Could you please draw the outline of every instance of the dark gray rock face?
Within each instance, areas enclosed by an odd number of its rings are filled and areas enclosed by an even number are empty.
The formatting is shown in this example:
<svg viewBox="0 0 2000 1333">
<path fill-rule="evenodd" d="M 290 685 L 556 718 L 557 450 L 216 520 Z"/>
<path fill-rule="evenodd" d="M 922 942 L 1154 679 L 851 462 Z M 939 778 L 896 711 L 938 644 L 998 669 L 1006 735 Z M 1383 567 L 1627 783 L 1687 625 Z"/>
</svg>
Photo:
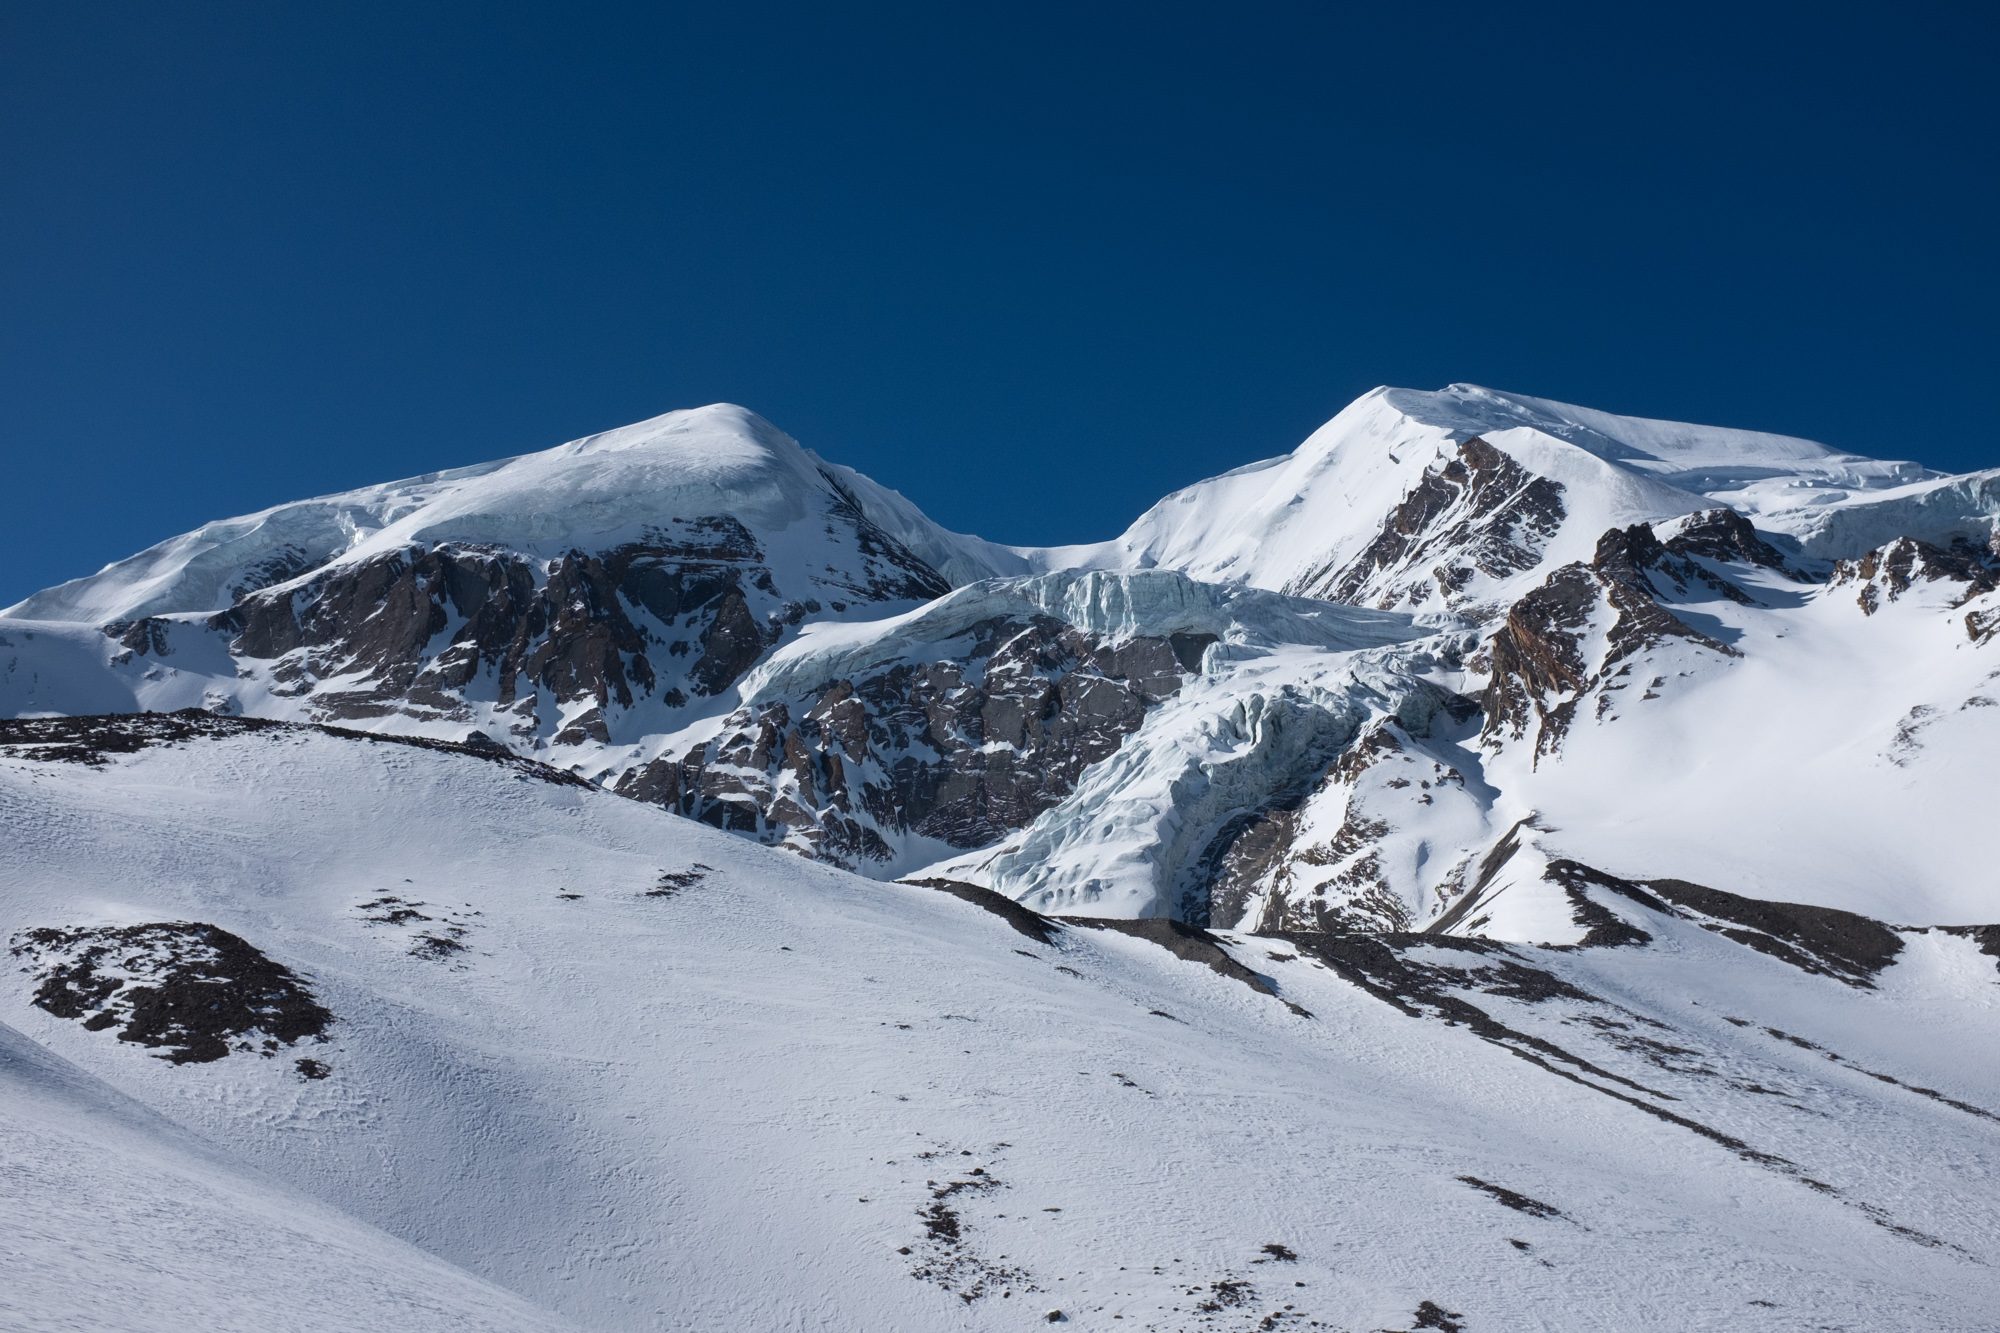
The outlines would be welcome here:
<svg viewBox="0 0 2000 1333">
<path fill-rule="evenodd" d="M 1561 486 L 1551 479 L 1534 475 L 1483 439 L 1475 435 L 1461 443 L 1456 457 L 1426 472 L 1422 480 L 1385 519 L 1374 540 L 1357 556 L 1338 568 L 1330 564 L 1305 573 L 1286 592 L 1389 609 L 1422 604 L 1435 589 L 1449 606 L 1459 604 L 1463 588 L 1477 573 L 1499 578 L 1533 567 L 1566 514 Z"/>
<path fill-rule="evenodd" d="M 726 719 L 719 736 L 683 754 L 626 771 L 616 790 L 708 822 L 856 867 L 889 861 L 904 834 L 961 850 L 985 845 L 1030 822 L 1071 790 L 1084 769 L 1114 752 L 1152 705 L 1178 691 L 1210 640 L 1205 636 L 1142 637 L 1117 645 L 1104 644 L 1052 617 L 983 620 L 935 660 L 898 661 L 854 679 L 832 680 L 805 697 L 747 705 Z"/>
<path fill-rule="evenodd" d="M 1764 567 L 1798 575 L 1789 569 L 1783 555 L 1758 533 L 1748 518 L 1733 509 L 1717 508 L 1692 515 L 1681 521 L 1675 534 L 1664 543 L 1664 549 L 1677 557 L 1698 557 L 1726 564 L 1737 563 Z M 1698 566 L 1692 576 L 1700 577 Z"/>
<path fill-rule="evenodd" d="M 1990 551 L 1962 541 L 1943 547 L 1905 536 L 1859 558 L 1839 561 L 1830 582 L 1835 586 L 1858 584 L 1856 600 L 1865 614 L 1872 615 L 1885 604 L 1898 600 L 1920 582 L 1947 581 L 1964 585 L 1955 595 L 1955 605 L 1962 605 L 2000 587 L 2000 560 Z M 1977 641 L 1982 634 L 1974 628 L 1973 636 Z"/>
<path fill-rule="evenodd" d="M 1231 905 L 1231 883 L 1271 882 L 1273 888 L 1251 928 L 1261 932 L 1290 931 L 1408 930 L 1411 925 L 1408 909 L 1386 880 L 1376 844 L 1390 830 L 1387 822 L 1350 799 L 1339 827 L 1326 843 L 1307 843 L 1297 840 L 1292 812 L 1279 810 L 1256 825 L 1232 849 L 1211 892 L 1211 902 L 1225 910 Z M 1388 758 L 1405 753 L 1404 739 L 1393 722 L 1373 725 L 1340 754 L 1319 782 L 1319 790 L 1354 789 L 1361 776 Z M 1312 894 L 1291 891 L 1293 861 L 1327 870 L 1327 877 L 1316 880 Z M 1213 917 L 1219 922 L 1234 919 L 1226 915 Z"/>
<path fill-rule="evenodd" d="M 1667 598 L 1697 586 L 1740 603 L 1752 600 L 1743 590 L 1694 558 L 1695 552 L 1727 554 L 1765 565 L 1778 556 L 1751 533 L 1747 541 L 1725 520 L 1674 538 L 1679 547 L 1661 542 L 1650 526 L 1641 524 L 1604 533 L 1590 562 L 1565 565 L 1513 605 L 1490 643 L 1492 673 L 1482 699 L 1486 737 L 1519 739 L 1534 731 L 1539 755 L 1557 751 L 1584 697 L 1596 692 L 1602 706 L 1638 654 L 1669 639 L 1680 639 L 1725 656 L 1738 656 L 1737 650 L 1689 625 L 1665 605 Z M 1600 629 L 1603 644 L 1593 652 L 1585 646 Z"/>
</svg>

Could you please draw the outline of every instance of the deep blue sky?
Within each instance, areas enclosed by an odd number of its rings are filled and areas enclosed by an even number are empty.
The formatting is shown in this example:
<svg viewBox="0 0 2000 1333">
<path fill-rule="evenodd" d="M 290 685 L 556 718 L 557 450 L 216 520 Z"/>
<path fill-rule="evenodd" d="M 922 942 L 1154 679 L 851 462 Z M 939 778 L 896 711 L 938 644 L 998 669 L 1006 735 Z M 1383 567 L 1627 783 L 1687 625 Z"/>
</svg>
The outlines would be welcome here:
<svg viewBox="0 0 2000 1333">
<path fill-rule="evenodd" d="M 752 405 L 813 447 L 904 491 L 945 524 L 1023 543 L 1104 538 L 1173 486 L 1285 449 L 1370 385 L 1472 381 L 1629 412 L 1781 430 L 1951 468 L 2000 464 L 2000 433 L 1989 419 L 2000 325 L 2000 179 L 1990 6 L 1846 6 L 1054 5 L 269 4 L 0 3 L 0 604 L 211 518 L 306 495 L 524 451 L 675 407 L 728 399 Z"/>
</svg>

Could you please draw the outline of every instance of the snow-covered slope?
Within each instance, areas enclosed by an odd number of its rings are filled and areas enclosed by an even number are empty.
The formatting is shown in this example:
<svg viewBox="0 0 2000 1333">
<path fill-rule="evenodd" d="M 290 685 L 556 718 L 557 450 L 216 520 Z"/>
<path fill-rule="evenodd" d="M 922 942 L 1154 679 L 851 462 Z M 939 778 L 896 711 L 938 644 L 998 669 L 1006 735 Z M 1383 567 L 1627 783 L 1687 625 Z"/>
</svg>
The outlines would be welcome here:
<svg viewBox="0 0 2000 1333">
<path fill-rule="evenodd" d="M 331 1275 L 304 1302 L 353 1298 L 353 1327 L 534 1326 L 492 1286 L 581 1328 L 1088 1329 L 1886 1327 L 1979 1329 L 2000 1297 L 1993 1070 L 1961 1055 L 1995 1039 L 1995 961 L 1972 936 L 1890 930 L 1856 919 L 1829 931 L 1777 910 L 1730 937 L 1703 927 L 1745 906 L 1563 869 L 1570 911 L 1593 924 L 1589 948 L 1547 950 L 1418 937 L 1244 936 L 1066 926 L 923 887 L 871 882 L 772 852 L 519 762 L 245 721 L 183 719 L 9 725 L 0 745 L 0 930 L 17 950 L 0 1018 L 47 1050 L 8 1057 L 8 1129 L 26 1125 L 27 1179 L 66 1183 L 8 1199 L 37 1240 L 0 1247 L 0 1292 L 34 1328 L 185 1327 L 169 1283 L 194 1280 L 219 1326 L 251 1327 L 294 1261 Z M 190 1215 L 127 1229 L 184 1169 L 196 1181 Z M 221 1208 L 232 1226 L 172 1252 L 227 1182 L 252 1179 Z M 86 1283 L 54 1285 L 37 1268 L 50 1255 L 95 1257 Z M 206 985 L 263 998 L 247 1006 L 159 1003 Z M 375 1296 L 426 1279 L 432 1305 L 406 1316 Z M 181 1127 L 121 1109 L 87 1122 L 122 1093 Z M 259 1199 L 311 1195 L 274 1222 Z"/>
<path fill-rule="evenodd" d="M 0 1325 L 20 1333 L 61 1330 L 194 1328 L 259 1333 L 274 1329 L 554 1330 L 571 1326 L 501 1289 L 256 1171 L 0 1022 L 0 1226 L 8 1237 L 0 1252 Z"/>
</svg>

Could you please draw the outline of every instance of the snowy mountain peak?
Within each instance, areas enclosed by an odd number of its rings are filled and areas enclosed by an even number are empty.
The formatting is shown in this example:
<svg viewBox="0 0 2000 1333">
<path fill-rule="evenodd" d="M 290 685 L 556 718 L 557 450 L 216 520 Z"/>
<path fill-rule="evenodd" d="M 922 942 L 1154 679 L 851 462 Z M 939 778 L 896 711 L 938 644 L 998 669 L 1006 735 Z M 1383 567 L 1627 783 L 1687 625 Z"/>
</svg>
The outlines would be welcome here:
<svg viewBox="0 0 2000 1333">
<path fill-rule="evenodd" d="M 332 564 L 359 564 L 412 547 L 452 543 L 497 548 L 545 561 L 573 549 L 604 550 L 644 540 L 663 524 L 726 515 L 795 567 L 792 583 L 805 585 L 807 573 L 853 566 L 856 523 L 865 524 L 934 570 L 947 565 L 963 576 L 1018 572 L 1022 561 L 994 546 L 939 530 L 898 495 L 845 468 L 829 466 L 761 416 L 731 403 L 668 413 L 538 452 L 315 498 L 214 522 L 0 611 L 7 618 L 102 624 L 159 615 L 222 612 L 245 594 L 316 574 Z M 831 512 L 842 519 L 830 528 L 818 521 Z"/>
<path fill-rule="evenodd" d="M 761 447 L 765 453 L 803 452 L 794 440 L 753 410 L 734 403 L 719 402 L 693 408 L 672 410 L 647 419 L 577 439 L 548 452 L 574 455 L 617 452 L 638 449 L 685 448 L 690 441 L 723 439 Z"/>
<path fill-rule="evenodd" d="M 1588 557 L 1599 534 L 1611 527 L 1676 517 L 1726 504 L 1787 535 L 1843 527 L 1827 519 L 1827 508 L 1863 504 L 1939 479 L 1916 463 L 1875 460 L 1795 437 L 1624 416 L 1459 382 L 1433 392 L 1382 386 L 1356 399 L 1290 454 L 1236 469 L 1170 494 L 1114 541 L 1055 553 L 1061 562 L 1100 568 L 1176 567 L 1197 576 L 1413 612 L 1444 622 L 1478 621 L 1562 563 Z M 1958 491 L 1936 496 L 1925 534 L 1940 537 L 1965 525 Z"/>
</svg>

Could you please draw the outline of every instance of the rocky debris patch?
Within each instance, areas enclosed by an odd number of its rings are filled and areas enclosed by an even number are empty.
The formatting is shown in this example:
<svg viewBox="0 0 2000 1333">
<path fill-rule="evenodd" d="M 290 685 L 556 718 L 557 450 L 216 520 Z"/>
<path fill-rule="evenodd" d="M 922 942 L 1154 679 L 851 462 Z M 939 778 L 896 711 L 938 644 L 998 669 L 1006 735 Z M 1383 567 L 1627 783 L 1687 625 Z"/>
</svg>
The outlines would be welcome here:
<svg viewBox="0 0 2000 1333">
<path fill-rule="evenodd" d="M 1551 861 L 1544 877 L 1567 888 L 1578 921 L 1590 927 L 1579 947 L 1597 947 L 1645 943 L 1652 937 L 1644 930 L 1605 908 L 1587 892 L 1593 888 L 1621 897 L 1649 911 L 1690 922 L 1805 971 L 1835 978 L 1858 988 L 1872 988 L 1873 978 L 1897 958 L 1904 945 L 1898 930 L 1867 917 L 1837 909 L 1748 898 L 1678 879 L 1626 880 L 1567 859 Z"/>
<path fill-rule="evenodd" d="M 1169 1322 L 1148 1322 L 1144 1327 L 1157 1333 L 1182 1333 L 1193 1330 L 1209 1331 L 1242 1330 L 1266 1333 L 1283 1329 L 1333 1330 L 1344 1326 L 1329 1323 L 1301 1309 L 1303 1281 L 1295 1281 L 1280 1290 L 1294 1297 L 1293 1301 L 1265 1293 L 1245 1273 L 1232 1268 L 1206 1281 L 1189 1283 L 1178 1288 L 1179 1305 L 1165 1314 Z M 1296 1262 L 1298 1257 L 1283 1245 L 1265 1245 L 1261 1257 L 1250 1260 L 1251 1265 L 1278 1262 Z M 1167 1270 L 1157 1267 L 1152 1272 L 1163 1276 Z"/>
<path fill-rule="evenodd" d="M 444 908 L 394 895 L 383 895 L 356 905 L 355 912 L 369 927 L 388 927 L 401 933 L 406 941 L 406 951 L 413 957 L 436 962 L 452 961 L 459 955 L 469 951 L 468 937 L 472 934 L 473 922 L 481 913 L 469 905 L 456 909 Z"/>
<path fill-rule="evenodd" d="M 366 732 L 330 725 L 316 725 L 313 729 L 341 738 L 470 756 L 509 767 L 522 776 L 553 785 L 594 789 L 594 784 L 575 773 L 517 755 L 481 732 L 473 731 L 466 740 L 450 741 L 435 738 Z"/>
<path fill-rule="evenodd" d="M 178 1064 L 217 1061 L 233 1051 L 275 1056 L 280 1046 L 323 1037 L 335 1016 L 316 1000 L 305 981 L 234 934 L 206 923 L 171 922 L 134 925 L 30 929 L 12 937 L 11 951 L 37 983 L 31 1002 L 57 1017 L 78 1020 L 91 1031 L 114 1029 L 119 1040 L 157 1049 L 159 1058 Z"/>
<path fill-rule="evenodd" d="M 256 731 L 282 731 L 286 724 L 247 718 L 219 716 L 197 708 L 168 713 L 0 719 L 0 754 L 12 758 L 78 763 L 100 768 L 114 757 L 133 754 L 152 747 L 178 745 L 194 739 L 231 736 Z"/>
<path fill-rule="evenodd" d="M 684 871 L 661 871 L 654 887 L 646 891 L 645 896 L 651 898 L 668 898 L 675 897 L 703 882 L 713 868 L 697 861 Z"/>
<path fill-rule="evenodd" d="M 996 1295 L 1004 1299 L 1042 1290 L 1024 1269 L 1004 1262 L 1007 1256 L 988 1257 L 976 1245 L 975 1228 L 964 1215 L 967 1202 L 1007 1188 L 987 1165 L 968 1162 L 975 1155 L 969 1150 L 950 1151 L 939 1146 L 916 1155 L 919 1161 L 948 1161 L 965 1169 L 923 1181 L 928 1198 L 915 1214 L 921 1225 L 921 1236 L 898 1252 L 913 1260 L 912 1277 L 943 1287 L 968 1305 Z"/>
<path fill-rule="evenodd" d="M 1672 915 L 1674 910 L 1637 882 L 1621 879 L 1574 860 L 1559 858 L 1550 862 L 1543 874 L 1544 880 L 1561 886 L 1565 890 L 1574 919 L 1585 931 L 1575 948 L 1629 947 L 1649 943 L 1652 936 L 1597 900 L 1589 891 L 1593 887 L 1611 892 L 1666 915 Z"/>
<path fill-rule="evenodd" d="M 1249 1282 L 1239 1279 L 1229 1278 L 1210 1283 L 1205 1292 L 1198 1288 L 1190 1290 L 1189 1294 L 1203 1297 L 1194 1308 L 1197 1313 L 1212 1314 L 1226 1309 L 1239 1308 L 1248 1304 L 1257 1297 L 1255 1289 Z"/>
<path fill-rule="evenodd" d="M 1262 995 L 1277 998 L 1297 1015 L 1310 1018 L 1310 1012 L 1282 997 L 1272 979 L 1241 964 L 1214 934 L 1175 919 L 1162 917 L 1133 919 L 1044 916 L 992 890 L 956 881 L 940 879 L 921 879 L 904 882 L 945 892 L 994 914 L 1025 936 L 1042 945 L 1061 947 L 1063 932 L 1078 930 L 1111 931 L 1148 941 L 1163 948 L 1177 958 L 1203 966 Z M 1082 975 L 1073 968 L 1059 965 L 1057 970 L 1072 976 Z M 1164 1010 L 1152 1010 L 1153 1015 L 1179 1020 Z"/>
<path fill-rule="evenodd" d="M 1122 1087 L 1130 1090 L 1137 1091 L 1148 1097 L 1157 1096 L 1153 1092 L 1143 1087 L 1125 1073 L 1117 1071 L 1111 1071 L 1109 1076 Z"/>
<path fill-rule="evenodd" d="M 1092 918 L 1064 918 L 1065 925 L 1077 928 L 1114 931 L 1154 943 L 1182 960 L 1198 963 L 1223 976 L 1263 995 L 1278 997 L 1278 990 L 1272 980 L 1239 963 L 1213 934 L 1174 919 L 1161 917 L 1132 919 Z M 1296 1013 L 1309 1017 L 1297 1005 L 1288 1005 Z"/>
<path fill-rule="evenodd" d="M 1438 1333 L 1464 1333 L 1468 1326 L 1462 1322 L 1463 1316 L 1457 1312 L 1448 1310 L 1432 1301 L 1424 1300 L 1413 1314 L 1412 1333 L 1416 1330 L 1434 1330 Z"/>
<path fill-rule="evenodd" d="M 923 878 L 903 882 L 943 892 L 972 904 L 999 917 L 1019 933 L 1040 944 L 1049 945 L 1056 942 L 1058 926 L 1057 920 L 1042 915 L 990 889 L 947 879 Z"/>
<path fill-rule="evenodd" d="M 1904 945 L 1898 932 L 1870 918 L 1832 908 L 1751 899 L 1678 879 L 1647 880 L 1645 887 L 1674 906 L 1676 913 L 1724 936 L 1808 972 L 1830 976 L 1858 988 L 1872 988 L 1873 978 L 1897 958 Z"/>
<path fill-rule="evenodd" d="M 1562 1218 L 1566 1215 L 1561 1210 L 1514 1190 L 1494 1184 L 1472 1175 L 1461 1175 L 1456 1178 L 1463 1183 L 1509 1208 L 1539 1219 Z"/>
</svg>

